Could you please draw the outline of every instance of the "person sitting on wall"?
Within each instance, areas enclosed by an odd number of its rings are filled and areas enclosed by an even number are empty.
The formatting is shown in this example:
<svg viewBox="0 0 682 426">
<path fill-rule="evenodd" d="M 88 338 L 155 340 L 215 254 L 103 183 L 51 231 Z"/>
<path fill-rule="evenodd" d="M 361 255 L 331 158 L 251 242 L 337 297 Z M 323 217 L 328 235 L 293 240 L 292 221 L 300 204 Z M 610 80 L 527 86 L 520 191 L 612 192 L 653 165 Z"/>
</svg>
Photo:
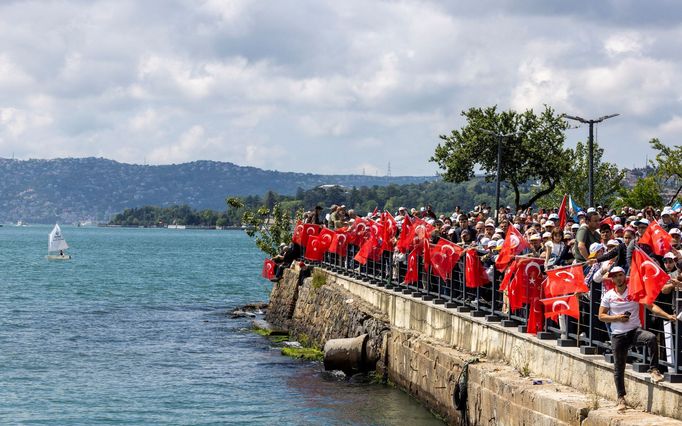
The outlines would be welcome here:
<svg viewBox="0 0 682 426">
<path fill-rule="evenodd" d="M 296 244 L 292 243 L 288 245 L 282 242 L 279 247 L 280 253 L 272 258 L 276 265 L 274 281 L 278 280 L 282 277 L 284 270 L 290 266 L 293 261 L 300 257 L 300 246 Z"/>
<path fill-rule="evenodd" d="M 620 267 L 613 267 L 609 273 L 615 287 L 604 294 L 601 300 L 598 317 L 601 321 L 611 324 L 612 340 L 612 350 L 614 357 L 614 379 L 616 387 L 618 400 L 617 408 L 620 413 L 627 408 L 624 375 L 628 352 L 631 347 L 637 344 L 645 344 L 648 350 L 650 363 L 649 374 L 653 383 L 657 383 L 663 380 L 663 376 L 657 368 L 658 362 L 658 351 L 655 334 L 640 328 L 639 303 L 629 298 L 625 271 Z M 653 314 L 672 322 L 676 322 L 676 316 L 665 312 L 655 304 L 645 305 Z"/>
</svg>

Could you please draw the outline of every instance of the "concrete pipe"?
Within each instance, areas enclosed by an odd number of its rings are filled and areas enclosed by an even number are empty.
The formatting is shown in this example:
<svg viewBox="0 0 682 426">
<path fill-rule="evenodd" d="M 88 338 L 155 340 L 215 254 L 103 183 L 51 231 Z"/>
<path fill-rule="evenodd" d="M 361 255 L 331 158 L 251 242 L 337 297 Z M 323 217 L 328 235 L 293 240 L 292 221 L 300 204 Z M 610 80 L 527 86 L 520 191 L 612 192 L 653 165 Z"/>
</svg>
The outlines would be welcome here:
<svg viewBox="0 0 682 426">
<path fill-rule="evenodd" d="M 324 347 L 324 366 L 325 370 L 340 370 L 349 375 L 362 371 L 366 368 L 366 345 L 368 338 L 367 333 L 354 338 L 334 339 L 327 341 Z"/>
</svg>

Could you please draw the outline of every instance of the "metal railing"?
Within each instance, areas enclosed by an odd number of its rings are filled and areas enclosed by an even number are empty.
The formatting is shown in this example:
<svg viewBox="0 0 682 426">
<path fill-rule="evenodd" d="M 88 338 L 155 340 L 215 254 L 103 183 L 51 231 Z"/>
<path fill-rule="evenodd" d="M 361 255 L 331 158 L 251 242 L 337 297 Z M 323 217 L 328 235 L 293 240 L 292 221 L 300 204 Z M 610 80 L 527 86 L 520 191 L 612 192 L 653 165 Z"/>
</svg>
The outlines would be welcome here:
<svg viewBox="0 0 682 426">
<path fill-rule="evenodd" d="M 465 280 L 465 255 L 454 268 L 450 279 L 445 280 L 423 267 L 423 257 L 419 257 L 417 282 L 406 284 L 404 280 L 407 270 L 407 259 L 394 262 L 394 252 L 382 251 L 381 257 L 362 265 L 353 259 L 359 250 L 358 246 L 350 244 L 345 256 L 327 252 L 322 262 L 311 262 L 302 258 L 307 263 L 378 286 L 438 304 L 477 317 L 483 317 L 490 322 L 499 322 L 506 327 L 518 327 L 519 331 L 526 332 L 529 305 L 512 312 L 508 307 L 505 294 L 499 291 L 502 275 L 495 270 L 492 283 L 476 288 L 467 287 Z M 563 328 L 557 321 L 545 318 L 543 330 L 537 333 L 537 338 L 546 340 L 556 339 L 559 346 L 579 347 L 583 354 L 603 354 L 608 363 L 612 361 L 609 326 L 598 319 L 598 311 L 603 289 L 601 284 L 594 283 L 589 292 L 579 296 L 579 320 L 569 316 L 561 316 L 558 321 L 565 321 Z M 644 310 L 643 328 L 657 335 L 659 354 L 659 365 L 668 380 L 675 383 L 682 383 L 682 369 L 680 344 L 682 340 L 682 334 L 679 326 L 652 315 L 648 310 Z M 635 371 L 643 372 L 648 368 L 649 356 L 644 347 L 635 347 L 628 353 L 628 362 L 632 363 Z M 674 290 L 671 303 L 656 303 L 667 312 L 682 312 L 682 292 Z"/>
</svg>

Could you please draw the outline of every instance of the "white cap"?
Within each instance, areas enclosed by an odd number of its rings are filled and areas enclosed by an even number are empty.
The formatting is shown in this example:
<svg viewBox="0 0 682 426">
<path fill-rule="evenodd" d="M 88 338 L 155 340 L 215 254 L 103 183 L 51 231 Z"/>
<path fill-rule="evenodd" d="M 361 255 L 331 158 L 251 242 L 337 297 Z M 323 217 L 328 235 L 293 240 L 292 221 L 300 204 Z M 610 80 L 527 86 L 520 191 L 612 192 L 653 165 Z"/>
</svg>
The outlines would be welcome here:
<svg viewBox="0 0 682 426">
<path fill-rule="evenodd" d="M 547 226 L 553 226 L 551 227 L 555 226 L 554 222 L 551 220 L 547 220 L 544 224 L 545 228 Z"/>
<path fill-rule="evenodd" d="M 680 229 L 676 228 L 672 228 L 669 232 L 670 235 L 682 235 L 682 231 Z"/>
<path fill-rule="evenodd" d="M 536 234 L 532 234 L 529 238 L 529 241 L 538 240 L 542 239 L 541 238 L 541 237 L 538 233 L 534 233 Z"/>
<path fill-rule="evenodd" d="M 672 209 L 669 207 L 665 207 L 661 213 L 661 216 L 666 215 L 671 215 L 672 213 Z"/>
<path fill-rule="evenodd" d="M 614 227 L 614 232 L 617 231 L 622 230 L 624 229 L 623 225 L 619 224 L 616 224 Z"/>
<path fill-rule="evenodd" d="M 518 230 L 522 229 L 521 228 L 521 225 L 519 224 L 514 224 L 513 226 Z"/>
<path fill-rule="evenodd" d="M 501 230 L 503 229 L 497 228 L 495 228 L 495 233 L 501 234 L 505 233 Z"/>
<path fill-rule="evenodd" d="M 666 253 L 663 257 L 664 259 L 668 258 L 672 259 L 676 259 L 676 257 L 674 253 L 670 252 Z"/>
<path fill-rule="evenodd" d="M 564 232 L 564 238 L 573 238 L 573 234 L 570 232 Z"/>
<path fill-rule="evenodd" d="M 579 229 L 580 227 L 581 226 L 577 224 L 573 224 L 571 227 L 571 229 Z"/>
<path fill-rule="evenodd" d="M 594 207 L 590 207 L 587 209 L 587 213 L 595 212 L 597 210 Z"/>
<path fill-rule="evenodd" d="M 551 238 L 552 234 L 549 232 L 545 232 L 542 234 L 542 238 Z"/>
<path fill-rule="evenodd" d="M 486 244 L 488 248 L 492 248 L 497 247 L 497 242 L 493 240 L 491 240 Z"/>
<path fill-rule="evenodd" d="M 615 266 L 610 269 L 609 274 L 621 273 L 625 273 L 624 269 L 622 267 L 618 266 Z"/>
<path fill-rule="evenodd" d="M 483 246 L 487 246 L 491 239 L 484 237 L 485 238 L 481 238 L 480 243 Z"/>
<path fill-rule="evenodd" d="M 548 218 L 551 220 L 559 220 L 559 215 L 555 213 L 551 213 L 553 214 L 550 214 Z"/>
<path fill-rule="evenodd" d="M 620 244 L 618 240 L 612 239 L 610 241 L 609 239 L 606 245 L 608 246 L 613 246 L 611 245 L 618 246 Z"/>
<path fill-rule="evenodd" d="M 649 221 L 647 219 L 641 218 L 643 219 L 639 219 L 633 223 L 637 226 L 639 226 L 641 224 L 647 225 L 647 226 L 649 225 Z"/>
<path fill-rule="evenodd" d="M 589 250 L 590 253 L 594 253 L 605 247 L 600 243 L 596 242 L 590 245 Z"/>
<path fill-rule="evenodd" d="M 501 240 L 502 238 L 501 234 L 495 233 L 492 237 L 493 240 Z"/>
</svg>

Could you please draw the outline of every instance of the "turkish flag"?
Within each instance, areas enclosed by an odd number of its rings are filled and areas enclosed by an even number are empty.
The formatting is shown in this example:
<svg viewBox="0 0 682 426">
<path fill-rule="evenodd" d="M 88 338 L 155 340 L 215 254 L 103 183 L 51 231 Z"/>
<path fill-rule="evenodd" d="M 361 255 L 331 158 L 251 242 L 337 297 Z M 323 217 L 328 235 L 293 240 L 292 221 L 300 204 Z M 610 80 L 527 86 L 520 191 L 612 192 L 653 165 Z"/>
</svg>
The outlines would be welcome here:
<svg viewBox="0 0 682 426">
<path fill-rule="evenodd" d="M 590 290 L 586 285 L 582 265 L 573 265 L 567 267 L 557 268 L 547 271 L 547 279 L 544 290 L 545 297 L 553 297 L 576 293 L 588 292 Z"/>
<path fill-rule="evenodd" d="M 305 258 L 314 261 L 320 261 L 323 259 L 325 251 L 324 244 L 319 236 L 315 235 L 307 237 L 307 243 L 305 253 Z"/>
<path fill-rule="evenodd" d="M 490 283 L 488 275 L 480 259 L 474 250 L 467 250 L 465 257 L 465 283 L 466 287 L 473 288 L 479 287 Z"/>
<path fill-rule="evenodd" d="M 461 247 L 441 238 L 436 245 L 431 248 L 430 259 L 430 263 L 436 274 L 444 280 L 447 280 L 451 278 L 452 271 L 459 260 L 463 251 L 464 251 Z"/>
<path fill-rule="evenodd" d="M 664 285 L 670 280 L 670 276 L 640 248 L 636 247 L 633 253 L 630 269 L 630 277 L 628 287 L 628 294 L 631 299 L 647 305 L 653 303 L 661 291 Z"/>
<path fill-rule="evenodd" d="M 544 305 L 545 317 L 554 319 L 556 321 L 559 315 L 567 315 L 579 320 L 580 313 L 579 310 L 579 305 L 577 295 L 565 295 L 567 296 L 562 296 L 545 299 L 540 299 L 540 302 Z"/>
<path fill-rule="evenodd" d="M 321 229 L 321 226 L 316 224 L 303 224 L 303 233 L 301 237 L 301 245 L 307 248 L 307 244 L 310 237 L 318 235 Z"/>
<path fill-rule="evenodd" d="M 322 248 L 325 252 L 329 251 L 335 237 L 335 232 L 327 228 L 322 228 L 319 233 L 318 236 L 321 242 Z"/>
<path fill-rule="evenodd" d="M 412 235 L 411 230 L 411 226 L 407 217 L 410 216 L 406 216 L 406 218 L 403 222 L 400 234 L 398 239 L 397 246 L 398 250 L 402 253 L 406 253 L 411 248 L 412 244 L 411 235 Z"/>
<path fill-rule="evenodd" d="M 415 218 L 410 227 L 410 240 L 416 244 L 420 242 L 425 239 L 429 239 L 434 227 L 423 220 L 418 218 Z"/>
<path fill-rule="evenodd" d="M 544 328 L 544 304 L 537 298 L 532 298 L 529 304 L 529 310 L 527 322 L 526 327 L 526 332 L 530 334 L 537 334 L 538 331 L 542 331 Z"/>
<path fill-rule="evenodd" d="M 558 226 L 563 232 L 563 229 L 567 221 L 567 205 L 568 195 L 564 194 L 559 210 L 558 214 L 559 218 L 559 222 Z"/>
<path fill-rule="evenodd" d="M 397 223 L 392 215 L 388 212 L 384 212 L 382 215 L 382 220 L 381 220 L 383 227 L 382 245 L 383 249 L 389 251 L 393 250 L 393 245 L 392 240 L 395 236 L 397 232 Z"/>
<path fill-rule="evenodd" d="M 275 278 L 275 272 L 276 266 L 275 262 L 271 259 L 270 260 L 269 258 L 264 260 L 263 268 L 262 270 L 262 274 L 263 278 L 270 280 Z"/>
<path fill-rule="evenodd" d="M 507 229 L 507 234 L 495 263 L 496 268 L 500 271 L 504 270 L 505 268 L 513 258 L 515 256 L 519 254 L 528 247 L 528 244 L 523 237 L 515 227 L 510 225 Z"/>
<path fill-rule="evenodd" d="M 299 220 L 298 220 L 294 229 L 294 232 L 292 238 L 293 242 L 299 245 L 302 245 L 302 239 L 304 227 L 303 228 L 303 223 Z"/>
<path fill-rule="evenodd" d="M 508 286 L 508 296 L 511 310 L 515 310 L 523 307 L 524 304 L 528 304 L 530 300 L 539 298 L 541 294 L 542 284 L 544 280 L 541 268 L 544 259 L 536 258 L 517 257 L 516 273 L 515 276 Z"/>
<path fill-rule="evenodd" d="M 672 236 L 662 228 L 658 222 L 652 221 L 648 226 L 646 230 L 640 239 L 638 243 L 646 244 L 652 247 L 654 253 L 659 256 L 663 256 L 672 249 Z"/>
<path fill-rule="evenodd" d="M 518 261 L 514 260 L 507 268 L 505 272 L 499 288 L 499 292 L 503 292 L 507 290 L 516 273 Z"/>
<path fill-rule="evenodd" d="M 365 242 L 367 232 L 370 225 L 368 221 L 361 218 L 356 218 L 353 224 L 348 233 L 348 242 L 360 246 Z"/>
<path fill-rule="evenodd" d="M 419 281 L 418 280 L 418 250 L 414 249 L 408 256 L 407 261 L 408 259 L 407 265 L 408 264 L 407 270 L 404 281 L 407 284 Z"/>
<path fill-rule="evenodd" d="M 329 248 L 329 252 L 337 254 L 341 256 L 347 256 L 347 250 L 348 238 L 344 228 L 340 228 L 335 231 L 331 246 Z"/>
<path fill-rule="evenodd" d="M 378 260 L 381 252 L 381 249 L 376 237 L 372 233 L 368 239 L 364 242 L 359 251 L 353 259 L 364 265 L 366 264 L 368 259 L 374 260 Z"/>
<path fill-rule="evenodd" d="M 430 243 L 428 239 L 424 239 L 423 238 L 422 243 L 423 268 L 425 272 L 428 272 L 429 268 L 431 264 L 431 250 Z"/>
</svg>

